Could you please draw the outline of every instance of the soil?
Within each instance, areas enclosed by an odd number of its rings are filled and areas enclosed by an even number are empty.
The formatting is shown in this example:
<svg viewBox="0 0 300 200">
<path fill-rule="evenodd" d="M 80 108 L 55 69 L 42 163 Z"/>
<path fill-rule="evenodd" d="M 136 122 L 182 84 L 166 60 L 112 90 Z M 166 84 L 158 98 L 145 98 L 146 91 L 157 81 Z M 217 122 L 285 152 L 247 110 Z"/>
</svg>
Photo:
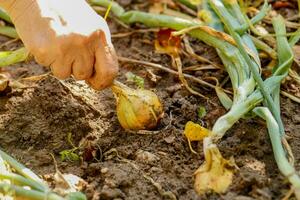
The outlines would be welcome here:
<svg viewBox="0 0 300 200">
<path fill-rule="evenodd" d="M 200 153 L 196 155 L 190 152 L 187 141 L 183 134 L 184 125 L 188 121 L 198 122 L 209 128 L 213 125 L 214 121 L 226 111 L 220 104 L 213 90 L 193 83 L 192 85 L 210 99 L 208 100 L 191 95 L 181 86 L 177 77 L 171 74 L 136 64 L 120 63 L 121 70 L 118 79 L 126 83 L 124 74 L 129 71 L 145 79 L 145 87 L 154 90 L 162 100 L 164 105 L 165 115 L 156 130 L 135 133 L 126 131 L 119 125 L 115 110 L 115 101 L 110 89 L 98 92 L 91 89 L 83 82 L 77 82 L 72 79 L 61 81 L 49 75 L 43 77 L 39 80 L 23 81 L 24 87 L 12 88 L 10 92 L 0 95 L 0 147 L 40 175 L 54 174 L 55 170 L 50 153 L 54 154 L 60 170 L 64 173 L 72 173 L 79 176 L 89 183 L 84 191 L 89 199 L 126 199 L 130 200 L 147 199 L 170 199 L 173 193 L 179 200 L 200 199 L 210 199 L 241 200 L 260 199 L 265 200 L 283 198 L 289 190 L 287 182 L 279 172 L 275 162 L 266 127 L 263 123 L 256 118 L 240 120 L 226 135 L 218 145 L 225 159 L 233 156 L 239 169 L 235 174 L 234 181 L 227 193 L 220 195 L 214 194 L 198 197 L 193 188 L 193 173 L 204 161 L 201 143 L 194 142 L 192 147 Z M 118 55 L 161 64 L 172 69 L 170 56 L 156 53 L 152 43 L 156 35 L 152 32 L 136 33 L 129 36 L 112 39 Z M 296 169 L 300 170 L 300 137 L 298 133 L 300 128 L 300 105 L 295 103 L 288 99 L 282 98 L 282 115 L 291 147 L 295 157 Z M 37 65 L 33 61 L 1 69 L 15 79 L 29 77 L 46 73 L 48 69 Z M 70 133 L 75 146 L 80 146 L 81 161 L 62 161 L 59 153 L 64 150 L 73 148 L 66 138 Z M 219 62 L 213 49 L 196 40 L 190 39 L 195 52 L 209 59 Z M 200 78 L 215 76 L 221 81 L 227 76 L 223 70 L 198 72 L 194 75 Z M 109 23 L 113 34 L 129 31 L 111 19 Z M 184 67 L 199 63 L 195 60 L 182 56 Z M 207 113 L 203 118 L 199 119 L 197 111 L 200 105 L 206 108 Z M 145 69 L 151 70 L 159 78 L 156 82 L 151 80 L 151 76 Z M 11 49 L 20 44 L 14 43 L 5 48 Z M 161 186 L 161 190 L 157 188 L 157 184 Z M 2 42 L 8 39 L 3 37 Z M 122 1 L 124 5 L 128 1 Z"/>
</svg>

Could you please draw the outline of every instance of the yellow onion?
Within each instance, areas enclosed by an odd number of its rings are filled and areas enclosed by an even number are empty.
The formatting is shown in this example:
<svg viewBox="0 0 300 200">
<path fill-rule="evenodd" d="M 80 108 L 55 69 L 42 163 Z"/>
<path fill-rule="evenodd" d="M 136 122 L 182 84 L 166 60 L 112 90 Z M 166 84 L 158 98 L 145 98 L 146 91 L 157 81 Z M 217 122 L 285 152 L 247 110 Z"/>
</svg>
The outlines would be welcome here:
<svg viewBox="0 0 300 200">
<path fill-rule="evenodd" d="M 118 119 L 121 125 L 124 129 L 131 130 L 147 130 L 155 128 L 163 115 L 163 107 L 157 95 L 153 92 L 148 90 L 142 89 L 133 89 L 119 82 L 115 81 L 113 87 L 112 85 L 112 90 L 115 95 L 117 102 L 117 113 Z"/>
</svg>

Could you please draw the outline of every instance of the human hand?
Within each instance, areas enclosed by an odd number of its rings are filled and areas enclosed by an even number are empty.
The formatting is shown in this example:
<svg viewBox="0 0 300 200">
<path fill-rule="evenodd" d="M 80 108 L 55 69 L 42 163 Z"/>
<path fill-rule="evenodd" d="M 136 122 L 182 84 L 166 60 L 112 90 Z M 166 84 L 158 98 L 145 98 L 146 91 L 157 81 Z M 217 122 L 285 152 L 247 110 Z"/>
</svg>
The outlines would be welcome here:
<svg viewBox="0 0 300 200">
<path fill-rule="evenodd" d="M 61 79 L 68 78 L 71 74 L 78 80 L 84 80 L 96 90 L 102 89 L 111 85 L 118 71 L 118 66 L 117 57 L 111 42 L 110 33 L 108 26 L 104 19 L 97 14 L 84 0 L 15 0 L 8 4 L 6 0 L 6 9 L 10 15 L 16 27 L 17 31 L 25 46 L 33 55 L 38 63 L 45 66 L 49 66 L 55 76 Z"/>
</svg>

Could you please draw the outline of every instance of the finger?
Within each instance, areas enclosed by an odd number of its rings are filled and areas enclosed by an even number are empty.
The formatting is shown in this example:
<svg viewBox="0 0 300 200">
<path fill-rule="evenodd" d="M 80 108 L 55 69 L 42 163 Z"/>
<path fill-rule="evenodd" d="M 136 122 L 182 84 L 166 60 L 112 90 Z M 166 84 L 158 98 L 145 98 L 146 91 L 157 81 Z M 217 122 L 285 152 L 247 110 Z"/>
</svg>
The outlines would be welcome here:
<svg viewBox="0 0 300 200">
<path fill-rule="evenodd" d="M 94 69 L 95 70 L 93 76 L 89 79 L 87 81 L 90 86 L 96 90 L 100 90 L 110 86 L 113 82 L 114 78 L 116 77 L 118 72 L 118 68 L 117 57 L 112 48 L 108 47 L 104 47 L 106 48 L 99 48 L 96 52 L 96 59 Z"/>
<path fill-rule="evenodd" d="M 84 55 L 77 57 L 72 66 L 72 72 L 75 78 L 75 79 L 80 80 L 85 80 L 91 77 L 93 73 L 94 61 L 95 60 L 94 56 L 90 55 L 88 55 L 88 53 L 84 54 Z"/>
<path fill-rule="evenodd" d="M 41 53 L 37 54 L 33 54 L 34 56 L 34 58 L 37 63 L 46 67 L 48 67 L 55 61 L 53 60 L 48 59 L 51 57 L 45 55 Z"/>
<path fill-rule="evenodd" d="M 50 67 L 52 72 L 54 76 L 60 79 L 65 79 L 69 77 L 70 77 L 72 70 L 72 66 L 73 62 L 70 60 L 59 59 L 59 60 L 54 61 L 54 62 Z"/>
</svg>

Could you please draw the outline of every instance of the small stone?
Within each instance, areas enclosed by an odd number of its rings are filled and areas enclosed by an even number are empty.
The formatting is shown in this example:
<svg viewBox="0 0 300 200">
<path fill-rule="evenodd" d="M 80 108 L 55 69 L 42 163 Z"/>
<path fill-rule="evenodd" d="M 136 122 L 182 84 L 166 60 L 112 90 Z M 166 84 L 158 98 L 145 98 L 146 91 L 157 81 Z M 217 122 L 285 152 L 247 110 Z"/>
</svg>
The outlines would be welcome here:
<svg viewBox="0 0 300 200">
<path fill-rule="evenodd" d="M 100 199 L 106 199 L 108 200 L 118 198 L 124 198 L 125 196 L 125 195 L 120 189 L 116 188 L 112 189 L 106 186 L 105 185 L 102 189 L 102 191 L 100 193 Z"/>
<path fill-rule="evenodd" d="M 117 184 L 115 180 L 114 179 L 106 178 L 104 181 L 104 182 L 108 187 L 112 188 L 116 188 L 117 186 Z"/>
<path fill-rule="evenodd" d="M 9 82 L 9 80 L 7 76 L 3 74 L 0 74 L 0 92 L 4 91 L 8 86 Z"/>
<path fill-rule="evenodd" d="M 175 140 L 175 136 L 170 136 L 165 138 L 164 137 L 164 141 L 169 144 L 173 143 Z"/>
<path fill-rule="evenodd" d="M 152 153 L 151 153 L 147 151 L 142 150 L 138 150 L 136 153 L 136 158 L 135 160 L 142 163 L 149 164 L 150 164 L 160 159 L 158 158 L 160 157 L 158 157 Z"/>
<path fill-rule="evenodd" d="M 108 168 L 102 168 L 101 171 L 102 174 L 106 174 L 108 172 Z"/>
<path fill-rule="evenodd" d="M 293 122 L 296 122 L 294 123 L 299 124 L 300 122 L 300 116 L 298 115 L 294 115 L 292 116 Z"/>
<path fill-rule="evenodd" d="M 171 86 L 166 88 L 166 91 L 170 94 L 172 94 L 179 90 L 181 90 L 182 87 L 181 84 L 176 84 Z"/>
</svg>

